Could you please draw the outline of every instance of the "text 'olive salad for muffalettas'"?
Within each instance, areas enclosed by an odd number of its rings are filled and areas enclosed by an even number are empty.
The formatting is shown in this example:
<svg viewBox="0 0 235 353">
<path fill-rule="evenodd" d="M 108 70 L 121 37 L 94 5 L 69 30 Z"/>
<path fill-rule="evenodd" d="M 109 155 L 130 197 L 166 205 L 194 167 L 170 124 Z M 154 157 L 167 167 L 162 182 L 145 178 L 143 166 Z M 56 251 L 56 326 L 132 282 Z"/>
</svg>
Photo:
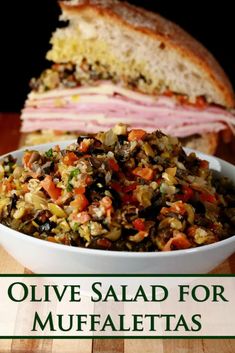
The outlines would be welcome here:
<svg viewBox="0 0 235 353">
<path fill-rule="evenodd" d="M 187 156 L 177 139 L 163 134 L 159 130 L 149 134 L 142 130 L 132 130 L 128 132 L 126 125 L 118 125 L 109 131 L 99 133 L 95 136 L 80 136 L 76 142 L 61 150 L 58 145 L 45 152 L 30 150 L 24 152 L 21 166 L 10 154 L 0 164 L 0 207 L 1 223 L 12 228 L 37 238 L 57 243 L 81 247 L 127 251 L 165 251 L 190 248 L 213 243 L 235 234 L 235 191 L 232 183 L 225 179 L 215 179 L 208 167 L 208 161 L 198 159 L 193 152 Z"/>
</svg>

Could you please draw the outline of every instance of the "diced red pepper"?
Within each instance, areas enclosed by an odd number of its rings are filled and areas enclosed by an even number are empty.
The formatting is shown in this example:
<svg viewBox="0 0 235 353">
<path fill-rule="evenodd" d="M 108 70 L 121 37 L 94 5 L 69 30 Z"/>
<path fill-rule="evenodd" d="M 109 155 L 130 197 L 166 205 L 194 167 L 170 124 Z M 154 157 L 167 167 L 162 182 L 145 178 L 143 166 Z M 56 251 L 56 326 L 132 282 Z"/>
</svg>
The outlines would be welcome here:
<svg viewBox="0 0 235 353">
<path fill-rule="evenodd" d="M 205 169 L 207 169 L 209 166 L 209 162 L 205 160 L 201 160 L 200 163 L 200 168 Z"/>
<path fill-rule="evenodd" d="M 83 211 L 89 204 L 88 200 L 87 199 L 84 194 L 78 194 L 75 200 L 70 203 L 71 206 L 76 207 L 79 212 Z"/>
<path fill-rule="evenodd" d="M 61 196 L 61 192 L 62 190 L 60 188 L 56 187 L 55 183 L 53 181 L 51 176 L 47 175 L 41 183 L 42 188 L 47 192 L 53 201 L 55 201 Z"/>
<path fill-rule="evenodd" d="M 15 188 L 15 184 L 11 181 L 10 180 L 6 180 L 5 184 L 6 190 L 6 192 L 8 192 L 14 189 Z"/>
<path fill-rule="evenodd" d="M 81 142 L 79 146 L 79 151 L 84 153 L 87 152 L 88 149 L 90 145 L 90 141 L 91 140 L 85 139 L 82 141 Z"/>
<path fill-rule="evenodd" d="M 134 203 L 136 201 L 133 196 L 132 194 L 124 194 L 122 198 L 123 203 L 125 204 Z"/>
<path fill-rule="evenodd" d="M 121 180 L 125 178 L 125 174 L 123 172 L 119 171 L 117 174 L 117 175 L 120 181 Z"/>
<path fill-rule="evenodd" d="M 160 179 L 159 177 L 156 181 L 158 185 L 160 185 L 162 181 L 161 177 Z"/>
<path fill-rule="evenodd" d="M 205 193 L 203 191 L 200 195 L 200 197 L 201 201 L 206 202 L 212 203 L 216 203 L 217 201 L 215 195 L 209 193 Z"/>
<path fill-rule="evenodd" d="M 131 192 L 129 191 L 134 191 L 136 188 L 138 184 L 136 183 L 132 183 L 134 184 L 131 184 L 127 186 L 123 187 L 123 192 L 126 193 Z"/>
<path fill-rule="evenodd" d="M 185 205 L 182 201 L 183 200 L 180 200 L 173 203 L 172 203 L 170 207 L 162 207 L 161 211 L 160 212 L 161 214 L 166 215 L 171 212 L 176 213 L 181 215 L 185 214 L 186 210 Z"/>
<path fill-rule="evenodd" d="M 132 172 L 133 174 L 142 178 L 149 181 L 153 179 L 154 173 L 153 169 L 147 167 L 141 168 L 142 167 L 139 167 L 135 168 Z"/>
<path fill-rule="evenodd" d="M 117 162 L 113 159 L 111 158 L 112 159 L 108 159 L 108 163 L 110 168 L 111 169 L 115 172 L 118 172 L 119 170 L 119 166 Z"/>
<path fill-rule="evenodd" d="M 145 230 L 145 226 L 144 221 L 140 218 L 138 218 L 133 221 L 133 226 L 134 226 L 136 230 L 140 231 L 144 231 Z"/>
<path fill-rule="evenodd" d="M 103 239 L 98 239 L 97 241 L 97 245 L 102 248 L 107 249 L 109 249 L 111 246 L 112 245 L 111 241 L 110 241 L 107 239 L 101 238 Z"/>
<path fill-rule="evenodd" d="M 163 248 L 162 251 L 170 251 L 175 248 L 178 249 L 186 249 L 191 247 L 191 243 L 189 241 L 185 236 L 183 233 L 178 233 L 178 234 L 169 239 L 168 241 Z"/>
<path fill-rule="evenodd" d="M 188 237 L 193 238 L 195 237 L 196 231 L 198 228 L 196 225 L 192 225 L 194 226 L 190 226 L 187 230 L 187 233 Z"/>
<path fill-rule="evenodd" d="M 89 175 L 87 175 L 85 179 L 86 186 L 87 185 L 88 185 L 92 183 L 92 177 Z"/>
<path fill-rule="evenodd" d="M 128 139 L 129 143 L 131 141 L 135 141 L 142 140 L 143 138 L 146 134 L 147 133 L 143 130 L 139 129 L 133 129 L 133 131 L 132 129 L 128 135 Z"/>
<path fill-rule="evenodd" d="M 176 198 L 179 200 L 183 200 L 181 201 L 186 202 L 192 198 L 194 194 L 194 191 L 189 187 L 184 185 L 182 188 L 183 194 L 180 194 L 176 195 Z"/>
<path fill-rule="evenodd" d="M 63 161 L 63 163 L 69 166 L 71 165 L 75 165 L 73 164 L 79 159 L 74 152 L 69 152 L 64 156 Z"/>
<path fill-rule="evenodd" d="M 193 197 L 194 193 L 193 189 L 188 186 L 184 185 L 182 189 L 183 189 L 184 197 L 187 201 Z"/>
<path fill-rule="evenodd" d="M 111 184 L 111 188 L 115 190 L 117 192 L 121 192 L 122 190 L 122 188 L 120 184 L 116 182 L 114 182 Z"/>
<path fill-rule="evenodd" d="M 77 194 L 84 194 L 86 190 L 85 187 L 77 187 L 79 188 L 74 188 L 74 193 Z"/>
<path fill-rule="evenodd" d="M 32 152 L 27 151 L 24 153 L 23 160 L 23 164 L 24 166 L 29 168 L 31 167 L 31 163 L 29 162 L 32 155 Z"/>
</svg>

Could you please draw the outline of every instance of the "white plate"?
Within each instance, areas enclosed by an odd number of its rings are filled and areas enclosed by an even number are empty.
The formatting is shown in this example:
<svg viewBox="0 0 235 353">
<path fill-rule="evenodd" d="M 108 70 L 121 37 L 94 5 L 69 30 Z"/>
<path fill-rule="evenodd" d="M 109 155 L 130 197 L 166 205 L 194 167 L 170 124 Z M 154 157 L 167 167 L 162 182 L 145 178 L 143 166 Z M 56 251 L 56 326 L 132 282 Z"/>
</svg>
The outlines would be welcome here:
<svg viewBox="0 0 235 353">
<path fill-rule="evenodd" d="M 138 253 L 111 251 L 79 248 L 62 245 L 40 240 L 11 229 L 1 224 L 0 225 L 0 244 L 19 262 L 24 266 L 36 273 L 48 273 L 107 274 L 119 273 L 124 274 L 172 274 L 170 273 L 182 274 L 186 273 L 193 274 L 207 273 L 221 263 L 235 251 L 235 236 L 213 244 L 191 249 L 168 252 Z M 235 166 L 217 158 L 197 152 L 198 156 L 209 161 L 210 167 L 222 175 L 226 176 L 235 181 Z M 56 144 L 63 148 L 74 141 L 69 140 L 57 143 L 53 143 L 35 146 L 31 149 L 47 150 Z M 24 149 L 10 153 L 15 157 L 21 159 Z"/>
</svg>

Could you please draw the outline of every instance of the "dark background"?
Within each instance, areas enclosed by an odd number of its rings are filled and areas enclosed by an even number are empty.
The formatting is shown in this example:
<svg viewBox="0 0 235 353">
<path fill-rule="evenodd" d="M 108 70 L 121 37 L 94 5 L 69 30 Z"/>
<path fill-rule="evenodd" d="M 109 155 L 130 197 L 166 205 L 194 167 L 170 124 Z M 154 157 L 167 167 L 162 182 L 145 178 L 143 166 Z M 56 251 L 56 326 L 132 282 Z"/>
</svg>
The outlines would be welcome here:
<svg viewBox="0 0 235 353">
<path fill-rule="evenodd" d="M 59 9 L 56 0 L 35 0 L 7 1 L 1 1 L 1 19 L 0 23 L 1 29 L 0 53 L 1 61 L 1 88 L 0 111 L 19 111 L 22 107 L 28 91 L 28 82 L 31 77 L 39 75 L 41 71 L 48 64 L 44 58 L 46 52 L 49 48 L 49 41 L 51 34 L 58 24 Z M 186 1 L 163 0 L 147 1 L 140 1 L 130 0 L 130 2 L 160 13 L 160 14 L 177 23 L 205 45 L 214 55 L 226 71 L 232 82 L 235 88 L 235 52 L 234 47 L 235 30 L 233 5 L 232 1 L 213 2 L 208 0 Z"/>
</svg>

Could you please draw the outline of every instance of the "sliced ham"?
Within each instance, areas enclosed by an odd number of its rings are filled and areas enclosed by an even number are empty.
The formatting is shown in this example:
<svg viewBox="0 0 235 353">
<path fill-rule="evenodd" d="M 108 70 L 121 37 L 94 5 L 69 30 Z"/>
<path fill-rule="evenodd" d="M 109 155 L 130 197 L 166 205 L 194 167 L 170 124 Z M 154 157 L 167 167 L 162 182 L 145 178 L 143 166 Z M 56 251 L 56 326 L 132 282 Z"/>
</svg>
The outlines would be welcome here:
<svg viewBox="0 0 235 353">
<path fill-rule="evenodd" d="M 22 112 L 22 132 L 28 132 L 45 129 L 52 129 L 70 131 L 84 131 L 93 133 L 99 130 L 106 130 L 117 123 L 125 123 L 134 128 L 143 128 L 149 132 L 153 130 L 160 129 L 164 132 L 179 137 L 186 137 L 195 134 L 201 134 L 209 132 L 217 132 L 229 128 L 234 132 L 235 121 L 235 117 L 234 113 L 220 107 L 214 106 L 208 106 L 204 108 L 198 108 L 188 105 L 182 105 L 173 98 L 162 96 L 151 96 L 142 94 L 107 82 L 104 82 L 98 86 L 92 87 L 80 87 L 73 89 L 56 90 L 43 93 L 31 93 Z"/>
</svg>

